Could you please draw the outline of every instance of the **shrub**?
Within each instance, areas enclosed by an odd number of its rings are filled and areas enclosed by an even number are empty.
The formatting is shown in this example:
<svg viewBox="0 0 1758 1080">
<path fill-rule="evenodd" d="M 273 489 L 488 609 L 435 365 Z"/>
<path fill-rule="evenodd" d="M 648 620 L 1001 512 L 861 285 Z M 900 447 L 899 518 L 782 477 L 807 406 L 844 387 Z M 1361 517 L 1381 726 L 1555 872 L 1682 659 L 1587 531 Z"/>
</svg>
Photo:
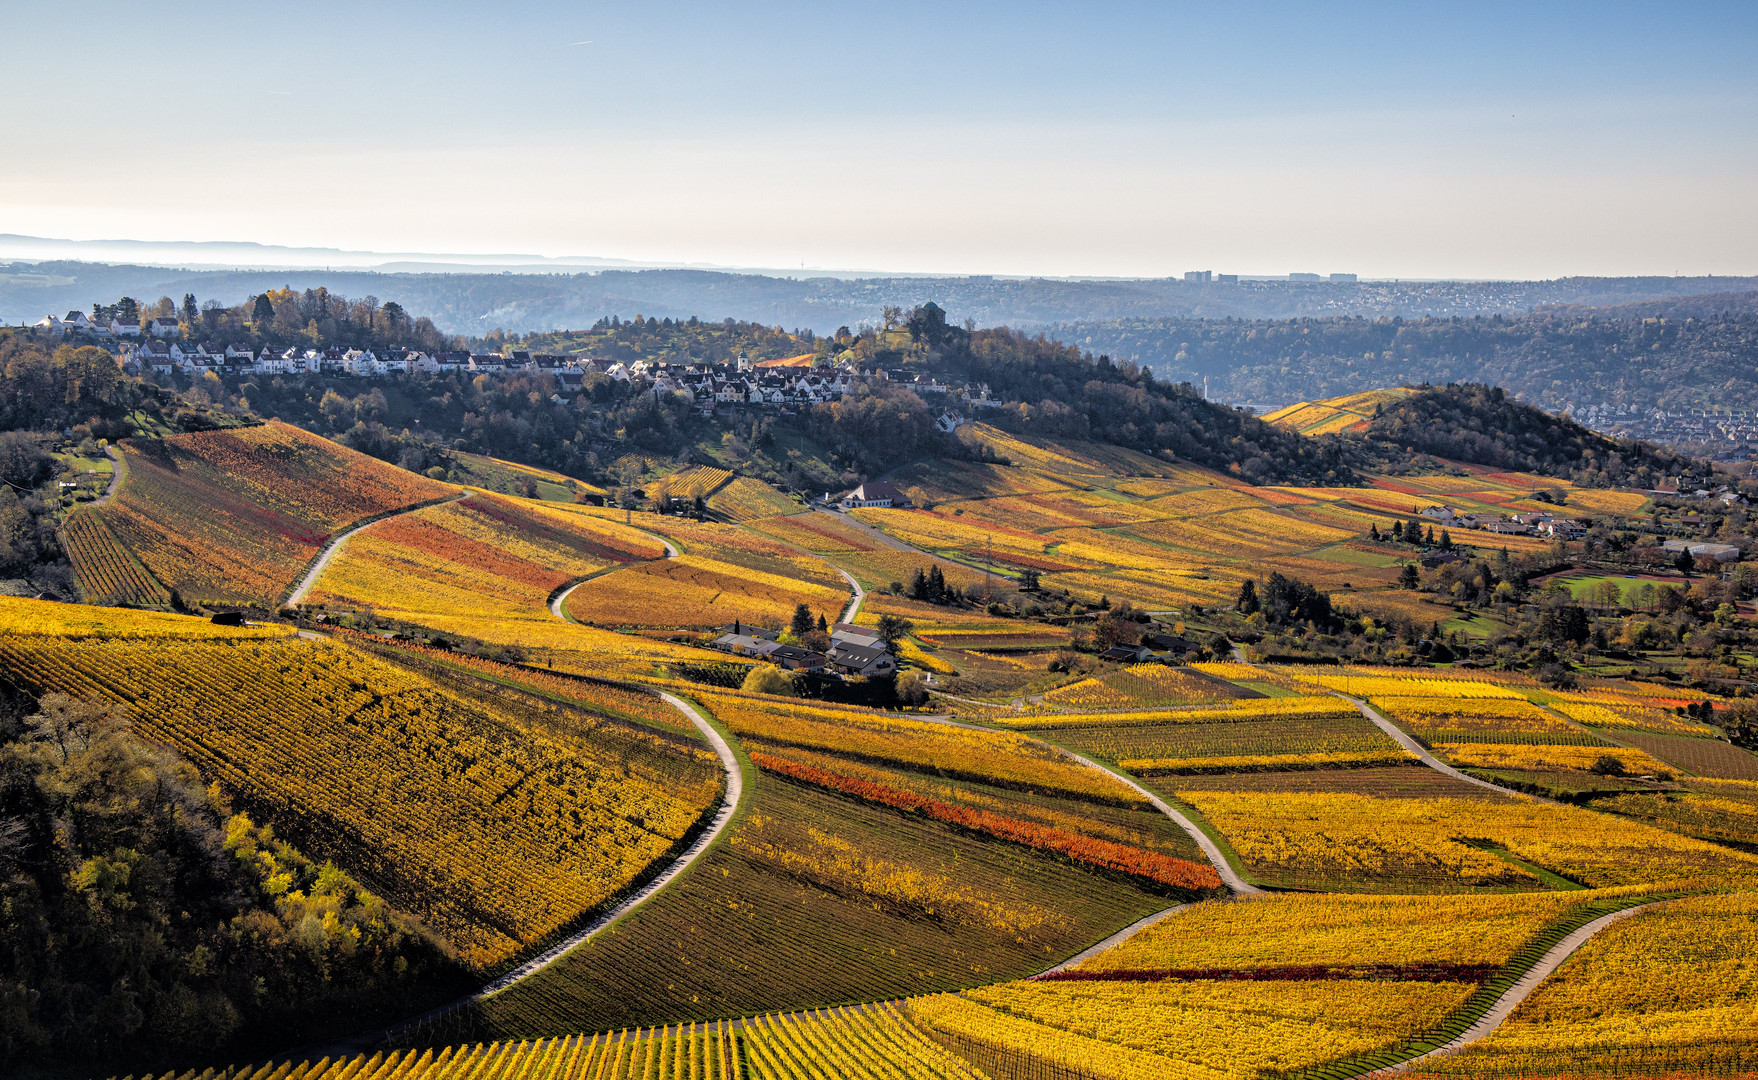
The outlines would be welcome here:
<svg viewBox="0 0 1758 1080">
<path fill-rule="evenodd" d="M 767 665 L 752 668 L 741 685 L 741 689 L 747 692 L 794 696 L 796 692 L 792 682 L 780 669 Z"/>
</svg>

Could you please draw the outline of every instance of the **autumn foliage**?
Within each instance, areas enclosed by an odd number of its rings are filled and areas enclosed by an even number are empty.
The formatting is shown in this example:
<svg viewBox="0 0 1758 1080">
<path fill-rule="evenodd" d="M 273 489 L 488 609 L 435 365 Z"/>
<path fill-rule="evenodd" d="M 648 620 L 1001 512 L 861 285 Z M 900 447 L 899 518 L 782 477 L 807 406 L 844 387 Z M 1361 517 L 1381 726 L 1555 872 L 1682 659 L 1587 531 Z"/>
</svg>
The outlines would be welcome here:
<svg viewBox="0 0 1758 1080">
<path fill-rule="evenodd" d="M 982 810 L 945 803 L 899 788 L 850 777 L 754 750 L 750 759 L 763 769 L 813 785 L 924 816 L 979 833 L 1055 853 L 1077 861 L 1143 878 L 1175 890 L 1197 893 L 1215 892 L 1221 885 L 1219 876 L 1212 867 Z"/>
</svg>

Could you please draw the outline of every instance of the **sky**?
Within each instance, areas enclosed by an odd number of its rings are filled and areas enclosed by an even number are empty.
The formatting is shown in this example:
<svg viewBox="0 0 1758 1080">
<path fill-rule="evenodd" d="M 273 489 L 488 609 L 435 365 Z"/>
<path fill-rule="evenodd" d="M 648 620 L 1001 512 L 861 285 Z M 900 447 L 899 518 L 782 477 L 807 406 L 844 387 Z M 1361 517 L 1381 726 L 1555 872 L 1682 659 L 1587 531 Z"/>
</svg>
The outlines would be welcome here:
<svg viewBox="0 0 1758 1080">
<path fill-rule="evenodd" d="M 1573 274 L 1758 274 L 1758 4 L 1750 3 L 976 3 L 560 3 L 106 3 L 0 0 L 8 53 L 0 84 L 0 232 L 74 239 L 225 240 L 398 252 L 521 253 L 745 266 L 1061 276 L 1163 276 L 1197 268 L 1252 275 L 1346 271 L 1369 277 L 1545 278 Z"/>
</svg>

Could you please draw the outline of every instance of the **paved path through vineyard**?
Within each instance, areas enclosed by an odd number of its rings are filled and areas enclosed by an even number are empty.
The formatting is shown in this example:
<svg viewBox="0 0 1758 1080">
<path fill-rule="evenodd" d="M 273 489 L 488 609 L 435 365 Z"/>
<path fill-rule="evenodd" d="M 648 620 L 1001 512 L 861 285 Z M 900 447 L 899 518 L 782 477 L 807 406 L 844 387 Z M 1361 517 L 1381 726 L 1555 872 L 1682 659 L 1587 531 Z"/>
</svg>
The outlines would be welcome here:
<svg viewBox="0 0 1758 1080">
<path fill-rule="evenodd" d="M 1405 1073 L 1418 1063 L 1455 1054 L 1494 1032 L 1530 994 L 1574 953 L 1600 931 L 1621 920 L 1654 908 L 1668 901 L 1658 901 L 1610 913 L 1582 926 L 1565 937 L 1543 955 L 1526 974 L 1517 981 L 1470 1027 L 1443 1046 L 1395 1065 L 1358 1074 L 1348 1080 L 1391 1077 Z"/>
<path fill-rule="evenodd" d="M 333 557 L 351 536 L 380 522 L 424 509 L 437 504 L 430 502 L 378 517 L 372 520 L 350 528 L 332 537 L 312 564 L 298 585 L 284 602 L 284 606 L 295 606 L 313 587 Z M 449 499 L 440 501 L 461 501 L 470 497 L 472 492 L 465 491 Z"/>
<path fill-rule="evenodd" d="M 741 802 L 744 778 L 738 760 L 724 738 L 693 706 L 672 694 L 660 692 L 661 698 L 688 718 L 711 746 L 726 772 L 726 790 L 720 806 L 706 829 L 658 875 L 589 924 L 547 950 L 506 973 L 470 995 L 376 1033 L 327 1048 L 321 1052 L 332 1057 L 362 1053 L 417 1033 L 423 1028 L 438 1023 L 459 1010 L 479 1003 L 532 977 L 596 935 L 616 924 L 671 883 L 711 847 L 735 814 Z"/>
<path fill-rule="evenodd" d="M 616 564 L 586 576 L 552 595 L 549 602 L 549 607 L 552 613 L 557 619 L 568 622 L 575 621 L 565 614 L 564 607 L 567 597 L 576 589 L 594 578 L 634 564 L 630 563 Z M 670 541 L 659 535 L 642 530 L 636 529 L 635 531 L 662 544 L 665 551 L 664 559 L 678 559 L 679 551 Z"/>
<path fill-rule="evenodd" d="M 1548 803 L 1552 801 L 1535 795 L 1516 791 L 1469 775 L 1437 759 L 1418 742 L 1379 713 L 1365 701 L 1339 692 L 1335 695 L 1356 706 L 1363 716 L 1378 727 L 1404 749 L 1418 757 L 1425 765 L 1452 778 L 1505 795 L 1537 802 Z"/>
</svg>

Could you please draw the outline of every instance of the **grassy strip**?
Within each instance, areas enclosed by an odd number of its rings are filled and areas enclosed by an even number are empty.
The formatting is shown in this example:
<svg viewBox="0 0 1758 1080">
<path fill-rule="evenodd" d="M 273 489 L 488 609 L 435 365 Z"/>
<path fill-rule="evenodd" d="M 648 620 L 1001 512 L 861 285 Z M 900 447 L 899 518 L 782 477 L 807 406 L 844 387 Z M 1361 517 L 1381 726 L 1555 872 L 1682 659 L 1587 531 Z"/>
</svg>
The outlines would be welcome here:
<svg viewBox="0 0 1758 1080">
<path fill-rule="evenodd" d="M 1685 895 L 1679 892 L 1644 896 L 1605 898 L 1588 902 L 1567 911 L 1535 934 L 1514 956 L 1439 1024 L 1390 1048 L 1346 1058 L 1320 1066 L 1288 1072 L 1267 1071 L 1260 1075 L 1275 1080 L 1344 1080 L 1408 1061 L 1438 1049 L 1460 1036 L 1487 1013 L 1515 984 L 1536 966 L 1542 957 L 1572 932 L 1601 917 L 1628 908 Z"/>
</svg>

